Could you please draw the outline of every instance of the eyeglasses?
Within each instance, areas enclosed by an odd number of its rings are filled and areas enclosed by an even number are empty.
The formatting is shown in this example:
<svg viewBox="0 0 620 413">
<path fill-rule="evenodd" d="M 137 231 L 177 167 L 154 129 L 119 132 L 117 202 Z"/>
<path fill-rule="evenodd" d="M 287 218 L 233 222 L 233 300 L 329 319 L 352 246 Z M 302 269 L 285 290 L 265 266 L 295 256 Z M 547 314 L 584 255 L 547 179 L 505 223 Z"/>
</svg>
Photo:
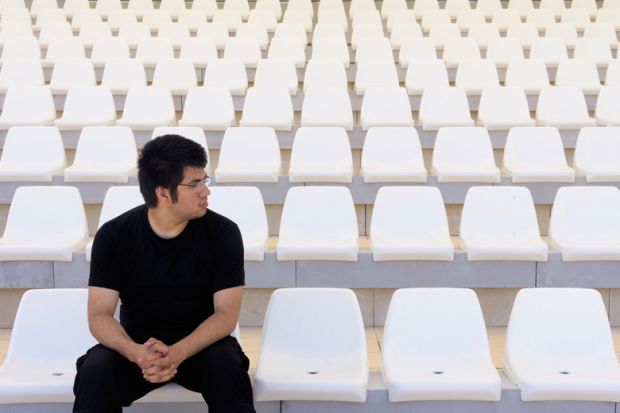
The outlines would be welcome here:
<svg viewBox="0 0 620 413">
<path fill-rule="evenodd" d="M 201 186 L 206 186 L 210 185 L 211 181 L 211 177 L 207 176 L 203 178 L 203 179 L 186 184 L 180 183 L 176 185 L 178 185 L 192 188 L 197 191 L 203 187 Z"/>
</svg>

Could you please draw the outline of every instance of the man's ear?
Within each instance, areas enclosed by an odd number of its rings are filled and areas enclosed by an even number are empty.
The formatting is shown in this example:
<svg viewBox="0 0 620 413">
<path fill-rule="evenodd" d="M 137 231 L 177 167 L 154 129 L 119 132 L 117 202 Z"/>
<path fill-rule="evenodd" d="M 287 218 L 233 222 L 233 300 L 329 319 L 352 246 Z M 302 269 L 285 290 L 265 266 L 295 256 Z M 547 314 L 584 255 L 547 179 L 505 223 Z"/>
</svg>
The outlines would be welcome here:
<svg viewBox="0 0 620 413">
<path fill-rule="evenodd" d="M 169 189 L 166 188 L 162 186 L 160 186 L 155 189 L 155 193 L 157 197 L 159 202 L 171 203 L 171 199 Z"/>
</svg>

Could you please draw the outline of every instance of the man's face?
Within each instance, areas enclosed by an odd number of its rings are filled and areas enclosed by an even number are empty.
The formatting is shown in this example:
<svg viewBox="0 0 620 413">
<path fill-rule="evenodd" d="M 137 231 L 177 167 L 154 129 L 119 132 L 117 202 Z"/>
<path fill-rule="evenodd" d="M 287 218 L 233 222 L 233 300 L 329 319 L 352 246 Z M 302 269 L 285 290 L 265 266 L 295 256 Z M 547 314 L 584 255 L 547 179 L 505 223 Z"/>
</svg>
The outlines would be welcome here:
<svg viewBox="0 0 620 413">
<path fill-rule="evenodd" d="M 208 204 L 207 200 L 211 190 L 202 182 L 206 176 L 205 169 L 198 167 L 186 167 L 184 171 L 184 176 L 181 182 L 177 187 L 178 198 L 176 202 L 172 204 L 172 208 L 179 216 L 179 218 L 188 220 L 198 218 L 204 216 L 207 210 Z M 197 184 L 195 187 L 190 186 Z"/>
</svg>

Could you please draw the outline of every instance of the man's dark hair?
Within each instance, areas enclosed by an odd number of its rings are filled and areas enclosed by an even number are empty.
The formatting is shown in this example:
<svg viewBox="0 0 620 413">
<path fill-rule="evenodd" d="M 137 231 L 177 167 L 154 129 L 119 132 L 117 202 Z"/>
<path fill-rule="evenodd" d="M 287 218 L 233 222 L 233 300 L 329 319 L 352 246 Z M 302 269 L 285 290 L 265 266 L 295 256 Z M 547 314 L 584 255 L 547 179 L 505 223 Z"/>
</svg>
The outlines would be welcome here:
<svg viewBox="0 0 620 413">
<path fill-rule="evenodd" d="M 177 185 L 183 180 L 185 167 L 191 167 L 206 168 L 207 158 L 204 148 L 199 144 L 191 140 L 178 135 L 169 134 L 158 137 L 145 144 L 138 160 L 138 175 L 140 191 L 148 208 L 156 207 L 158 201 L 155 191 L 157 187 L 163 187 L 169 189 L 172 201 L 176 202 L 178 198 Z"/>
</svg>

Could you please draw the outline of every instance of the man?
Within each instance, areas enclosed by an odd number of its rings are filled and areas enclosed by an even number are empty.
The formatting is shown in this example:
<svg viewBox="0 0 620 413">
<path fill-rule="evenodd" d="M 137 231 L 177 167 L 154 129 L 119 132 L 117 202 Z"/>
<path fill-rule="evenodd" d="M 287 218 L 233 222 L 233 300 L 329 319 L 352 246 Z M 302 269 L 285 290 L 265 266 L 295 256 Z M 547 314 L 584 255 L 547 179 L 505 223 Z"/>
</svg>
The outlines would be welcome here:
<svg viewBox="0 0 620 413">
<path fill-rule="evenodd" d="M 254 412 L 251 384 L 247 372 L 249 362 L 235 339 L 231 335 L 239 316 L 244 278 L 243 244 L 238 227 L 230 220 L 208 209 L 209 180 L 204 171 L 207 161 L 204 149 L 193 141 L 172 134 L 154 139 L 145 145 L 138 163 L 140 190 L 146 203 L 104 224 L 97 233 L 93 245 L 89 284 L 88 315 L 90 330 L 99 343 L 78 359 L 74 392 L 76 396 L 73 412 L 116 413 L 150 391 L 170 381 L 202 394 L 209 407 L 209 413 Z M 120 297 L 120 324 L 113 316 Z"/>
</svg>

